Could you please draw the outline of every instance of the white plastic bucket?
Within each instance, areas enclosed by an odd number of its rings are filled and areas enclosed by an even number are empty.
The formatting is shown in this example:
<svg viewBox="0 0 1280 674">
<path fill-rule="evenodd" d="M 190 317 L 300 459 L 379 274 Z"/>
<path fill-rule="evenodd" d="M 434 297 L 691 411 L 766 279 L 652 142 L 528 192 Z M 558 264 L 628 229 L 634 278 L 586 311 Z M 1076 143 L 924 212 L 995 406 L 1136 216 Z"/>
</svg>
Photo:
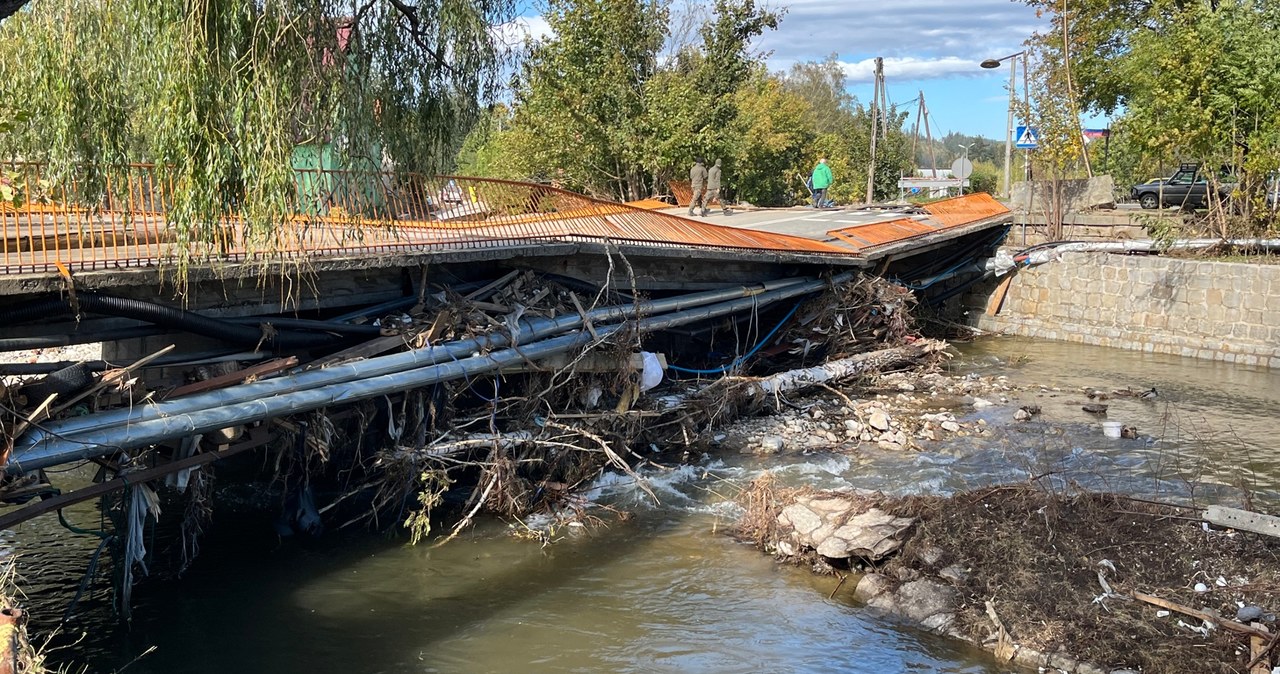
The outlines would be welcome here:
<svg viewBox="0 0 1280 674">
<path fill-rule="evenodd" d="M 1122 423 L 1115 421 L 1102 422 L 1102 429 L 1105 436 L 1109 438 L 1120 438 L 1122 434 Z"/>
</svg>

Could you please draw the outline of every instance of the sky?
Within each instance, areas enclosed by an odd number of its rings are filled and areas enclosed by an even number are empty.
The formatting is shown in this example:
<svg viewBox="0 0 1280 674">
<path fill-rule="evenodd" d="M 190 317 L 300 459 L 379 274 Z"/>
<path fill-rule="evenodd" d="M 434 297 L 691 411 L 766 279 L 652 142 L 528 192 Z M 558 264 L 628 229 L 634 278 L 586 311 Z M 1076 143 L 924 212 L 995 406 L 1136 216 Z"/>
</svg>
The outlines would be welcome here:
<svg viewBox="0 0 1280 674">
<path fill-rule="evenodd" d="M 1018 0 L 897 0 L 891 3 L 855 2 L 851 0 L 781 0 L 770 5 L 787 9 L 778 29 L 759 38 L 755 46 L 767 53 L 771 70 L 785 70 L 797 62 L 822 60 L 833 53 L 846 71 L 849 91 L 865 104 L 872 98 L 874 57 L 883 56 L 889 101 L 911 110 L 908 128 L 914 123 L 917 98 L 923 91 L 935 137 L 953 131 L 1001 140 L 1005 139 L 1008 109 L 1008 61 L 1000 69 L 982 69 L 979 64 L 987 58 L 999 58 L 1021 50 L 1023 42 L 1035 31 L 1047 28 L 1047 19 L 1037 18 L 1034 11 Z M 548 28 L 531 4 L 520 21 L 534 36 L 545 34 Z M 684 5 L 707 6 L 710 2 L 674 0 L 673 12 L 679 13 Z M 1089 125 L 1106 125 L 1105 120 L 1088 120 Z M 1017 89 L 1022 90 L 1021 71 L 1019 67 Z"/>
</svg>

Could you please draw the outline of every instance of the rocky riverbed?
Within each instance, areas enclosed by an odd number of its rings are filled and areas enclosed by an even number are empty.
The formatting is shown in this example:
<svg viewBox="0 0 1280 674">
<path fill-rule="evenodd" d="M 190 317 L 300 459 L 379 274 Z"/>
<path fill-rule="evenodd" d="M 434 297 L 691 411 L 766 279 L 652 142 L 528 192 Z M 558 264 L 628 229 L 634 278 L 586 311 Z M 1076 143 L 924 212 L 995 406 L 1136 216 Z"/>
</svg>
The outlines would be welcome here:
<svg viewBox="0 0 1280 674">
<path fill-rule="evenodd" d="M 1202 499 L 1221 498 L 1224 492 L 1208 490 L 1162 503 L 1083 488 L 1066 472 L 1026 470 L 1029 480 L 938 494 L 911 490 L 889 494 L 852 488 L 834 490 L 800 486 L 767 472 L 739 497 L 744 510 L 737 533 L 781 561 L 841 577 L 840 584 L 869 609 L 991 650 L 999 660 L 1046 672 L 1165 672 L 1176 674 L 1273 671 L 1248 667 L 1262 645 L 1223 624 L 1256 624 L 1260 635 L 1276 634 L 1280 604 L 1279 539 L 1208 525 L 1200 519 Z M 1126 423 L 1124 436 L 1110 441 L 1099 426 L 1108 419 L 1153 418 L 1158 408 L 1142 386 L 1069 388 L 1031 384 L 1002 375 L 903 372 L 881 376 L 844 390 L 826 389 L 804 399 L 779 402 L 776 414 L 743 420 L 724 429 L 722 440 L 752 454 L 863 454 L 965 452 L 965 447 L 990 440 L 1013 445 L 1093 425 L 1097 447 L 1160 448 L 1161 439 L 1140 435 Z M 1141 596 L 1169 602 L 1194 614 L 1152 605 Z M 1163 414 L 1177 414 L 1174 403 Z"/>
<path fill-rule="evenodd" d="M 870 387 L 855 394 L 828 389 L 802 401 L 782 403 L 776 415 L 745 419 L 726 428 L 717 437 L 722 443 L 758 453 L 855 450 L 866 445 L 890 451 L 920 449 L 923 443 L 989 433 L 988 422 L 984 419 L 966 421 L 962 418 L 975 411 L 1010 404 L 1012 398 L 1036 395 L 1012 384 L 1005 376 L 984 377 L 979 375 L 953 376 L 937 372 L 925 373 L 904 372 L 882 375 Z M 1010 412 L 1010 420 L 1025 420 L 1038 413 L 1038 407 L 1029 404 Z"/>
</svg>

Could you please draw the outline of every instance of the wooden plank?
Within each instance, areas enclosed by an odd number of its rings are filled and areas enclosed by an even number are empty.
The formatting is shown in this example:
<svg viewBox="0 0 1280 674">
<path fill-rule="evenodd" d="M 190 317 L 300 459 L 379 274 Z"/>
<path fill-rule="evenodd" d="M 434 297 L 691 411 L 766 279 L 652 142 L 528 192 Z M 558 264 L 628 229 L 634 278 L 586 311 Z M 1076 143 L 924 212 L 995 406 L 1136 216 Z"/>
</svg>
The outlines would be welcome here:
<svg viewBox="0 0 1280 674">
<path fill-rule="evenodd" d="M 1273 537 L 1280 538 L 1280 518 L 1253 512 L 1222 506 L 1214 505 L 1205 510 L 1202 516 L 1203 520 L 1217 526 L 1251 532 Z"/>
<path fill-rule="evenodd" d="M 1249 674 L 1271 674 L 1272 670 L 1270 662 L 1269 652 L 1275 643 L 1275 636 L 1269 641 L 1263 639 L 1256 635 L 1250 635 L 1250 661 L 1248 667 Z M 1257 629 L 1265 629 L 1261 623 L 1255 622 L 1250 625 Z"/>
<path fill-rule="evenodd" d="M 518 270 L 514 270 L 465 296 L 464 299 L 471 300 L 483 300 L 495 292 L 501 287 L 516 277 L 521 272 Z"/>
<path fill-rule="evenodd" d="M 989 300 L 986 310 L 986 315 L 990 316 L 994 316 L 998 314 L 1002 306 L 1016 272 L 1011 272 L 1006 277 L 999 285 Z"/>
<path fill-rule="evenodd" d="M 291 356 L 286 358 L 272 360 L 233 372 L 179 387 L 170 392 L 166 399 L 171 399 L 221 388 L 243 382 L 251 378 L 259 378 L 281 372 L 298 364 L 297 357 Z"/>
<path fill-rule="evenodd" d="M 594 340 L 599 341 L 599 336 L 588 314 L 585 310 L 574 292 L 570 291 L 569 296 L 577 311 L 582 318 L 585 329 L 589 332 Z"/>
<path fill-rule="evenodd" d="M 1206 621 L 1235 632 L 1257 636 L 1267 640 L 1272 638 L 1273 634 L 1265 629 L 1260 629 L 1206 612 L 1157 597 L 1133 591 L 1132 596 L 1140 601 Z"/>
<path fill-rule="evenodd" d="M 405 336 L 397 334 L 375 338 L 363 343 L 335 353 L 325 359 L 316 361 L 306 366 L 308 370 L 332 365 L 351 360 L 373 357 L 394 349 L 398 347 L 408 347 Z"/>
</svg>

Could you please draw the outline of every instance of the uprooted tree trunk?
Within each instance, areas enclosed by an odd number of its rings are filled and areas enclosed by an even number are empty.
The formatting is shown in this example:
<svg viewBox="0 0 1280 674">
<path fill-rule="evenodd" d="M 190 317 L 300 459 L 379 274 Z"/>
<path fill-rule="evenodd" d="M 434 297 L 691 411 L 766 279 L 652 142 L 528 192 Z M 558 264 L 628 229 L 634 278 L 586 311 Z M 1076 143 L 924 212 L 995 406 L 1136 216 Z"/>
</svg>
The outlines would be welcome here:
<svg viewBox="0 0 1280 674">
<path fill-rule="evenodd" d="M 936 340 L 921 340 L 907 345 L 859 354 L 813 367 L 793 370 L 777 374 L 752 382 L 758 391 L 768 394 L 792 392 L 845 380 L 873 372 L 882 371 L 917 361 L 931 354 L 941 352 L 947 348 L 947 343 Z"/>
</svg>

